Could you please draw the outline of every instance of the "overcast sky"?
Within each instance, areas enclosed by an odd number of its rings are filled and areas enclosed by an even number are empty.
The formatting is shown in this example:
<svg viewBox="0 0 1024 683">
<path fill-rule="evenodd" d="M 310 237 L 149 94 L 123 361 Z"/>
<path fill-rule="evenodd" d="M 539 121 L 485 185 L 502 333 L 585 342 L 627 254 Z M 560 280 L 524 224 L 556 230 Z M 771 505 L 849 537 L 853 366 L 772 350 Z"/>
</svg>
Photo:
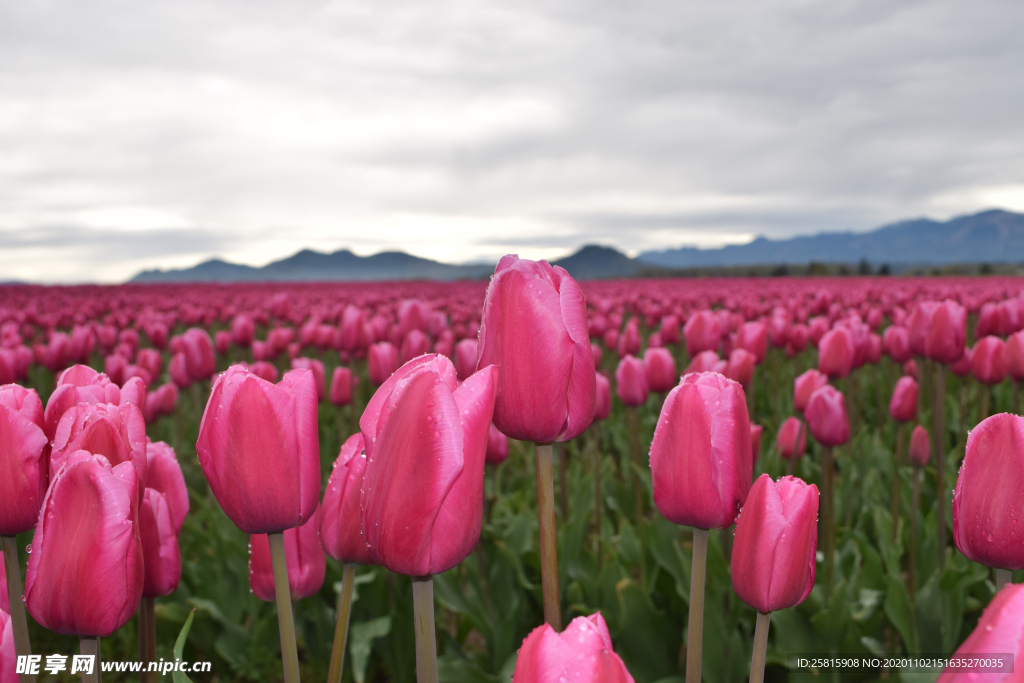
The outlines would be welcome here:
<svg viewBox="0 0 1024 683">
<path fill-rule="evenodd" d="M 589 242 L 609 244 L 630 252 L 684 245 L 712 246 L 769 236 L 873 227 L 910 216 L 945 218 L 994 206 L 1024 211 L 1024 2 L 988 0 L 919 2 L 892 0 L 722 0 L 716 2 L 572 0 L 168 1 L 0 2 L 0 280 L 121 281 L 145 267 L 182 267 L 214 255 L 259 266 L 305 247 L 368 254 L 391 248 L 446 261 L 493 260 L 510 250 L 532 258 L 556 257 Z"/>
</svg>

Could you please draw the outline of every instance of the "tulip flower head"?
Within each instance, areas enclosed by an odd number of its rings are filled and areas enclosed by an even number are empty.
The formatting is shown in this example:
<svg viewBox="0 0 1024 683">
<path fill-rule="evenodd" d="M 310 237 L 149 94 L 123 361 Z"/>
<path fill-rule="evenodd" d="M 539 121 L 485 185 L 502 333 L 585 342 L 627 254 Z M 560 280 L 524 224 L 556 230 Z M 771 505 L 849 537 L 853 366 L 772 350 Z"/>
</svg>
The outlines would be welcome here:
<svg viewBox="0 0 1024 683">
<path fill-rule="evenodd" d="M 148 442 L 146 450 L 147 464 L 146 477 L 147 488 L 163 494 L 176 535 L 180 532 L 190 508 L 188 492 L 182 471 L 173 448 L 164 442 Z"/>
<path fill-rule="evenodd" d="M 171 511 L 166 498 L 161 492 L 147 487 L 139 514 L 139 532 L 144 560 L 144 581 L 142 593 L 144 597 L 154 597 L 168 595 L 176 590 L 181 576 L 181 559 L 178 541 L 178 532 L 172 520 Z"/>
<path fill-rule="evenodd" d="M 0 535 L 11 536 L 27 531 L 35 526 L 39 509 L 49 483 L 49 471 L 47 463 L 47 439 L 43 429 L 44 422 L 42 404 L 35 390 L 25 388 L 15 384 L 0 385 Z"/>
<path fill-rule="evenodd" d="M 825 385 L 814 392 L 808 401 L 805 416 L 811 433 L 818 442 L 826 446 L 838 446 L 848 442 L 850 435 L 850 427 L 845 404 L 845 399 L 842 393 L 830 385 Z"/>
<path fill-rule="evenodd" d="M 750 425 L 744 392 L 739 384 L 715 372 L 685 375 L 681 383 L 670 392 L 661 411 L 650 450 L 654 502 L 661 514 L 675 523 L 703 529 L 722 528 L 731 525 L 750 487 L 753 469 Z"/>
<path fill-rule="evenodd" d="M 606 623 L 599 612 L 587 617 L 576 617 L 562 633 L 558 633 L 547 624 L 537 627 L 524 640 L 520 649 L 512 679 L 513 683 L 558 683 L 567 682 L 633 683 L 634 679 L 630 675 L 618 655 L 614 652 Z"/>
<path fill-rule="evenodd" d="M 137 470 L 141 496 L 145 486 L 147 469 L 145 423 L 140 410 L 134 405 L 117 406 L 108 404 L 90 404 L 80 403 L 66 412 L 59 422 L 53 441 L 53 448 L 50 458 L 50 478 L 54 477 L 70 454 L 80 450 L 103 455 L 113 467 L 125 461 L 132 462 Z"/>
<path fill-rule="evenodd" d="M 821 372 L 815 369 L 810 369 L 798 376 L 794 381 L 794 409 L 802 413 L 806 410 L 807 404 L 811 395 L 815 391 L 828 383 L 828 376 Z"/>
<path fill-rule="evenodd" d="M 301 526 L 285 530 L 283 536 L 290 595 L 293 600 L 309 597 L 317 593 L 323 584 L 326 573 L 326 556 L 319 540 L 320 518 L 320 508 Z M 253 534 L 250 539 L 250 587 L 257 598 L 269 602 L 275 602 L 275 588 L 268 534 Z"/>
<path fill-rule="evenodd" d="M 1001 383 L 1007 375 L 1007 368 L 1004 357 L 1004 343 L 1000 338 L 993 336 L 987 336 L 977 341 L 971 352 L 971 371 L 975 378 L 982 383 L 993 385 Z"/>
<path fill-rule="evenodd" d="M 358 385 L 359 379 L 358 375 L 354 375 L 349 367 L 341 366 L 336 366 L 333 371 L 330 388 L 329 397 L 330 402 L 335 405 L 340 407 L 352 403 L 354 387 Z"/>
<path fill-rule="evenodd" d="M 819 353 L 818 370 L 831 378 L 842 378 L 847 376 L 853 367 L 856 350 L 853 334 L 850 329 L 844 326 L 837 326 L 825 334 L 821 339 L 818 346 Z"/>
<path fill-rule="evenodd" d="M 678 382 L 675 360 L 668 349 L 661 347 L 647 347 L 643 357 L 643 363 L 647 386 L 650 391 L 661 393 L 669 392 Z"/>
<path fill-rule="evenodd" d="M 1024 584 L 1011 584 L 999 591 L 984 610 L 975 628 L 952 656 L 956 658 L 968 658 L 977 653 L 1005 653 L 1013 659 L 1016 673 L 1024 653 L 1021 646 L 1024 641 Z M 994 682 L 1009 683 L 1016 677 L 1015 673 L 978 673 L 968 668 L 947 669 L 937 678 L 937 683 L 972 683 L 986 679 Z"/>
<path fill-rule="evenodd" d="M 489 430 L 487 447 L 486 452 L 486 464 L 499 465 L 507 459 L 509 452 L 509 442 L 508 437 L 503 434 L 492 424 Z"/>
<path fill-rule="evenodd" d="M 360 521 L 360 497 L 367 460 L 365 454 L 362 433 L 355 433 L 345 441 L 334 464 L 324 495 L 320 515 L 320 542 L 326 553 L 334 559 L 346 564 L 372 564 L 373 562 L 362 536 Z"/>
<path fill-rule="evenodd" d="M 603 374 L 597 373 L 595 377 L 596 387 L 595 412 L 594 419 L 595 422 L 601 421 L 607 419 L 611 411 L 611 394 L 610 383 L 607 377 Z"/>
<path fill-rule="evenodd" d="M 627 355 L 621 359 L 616 372 L 616 392 L 623 404 L 630 407 L 636 407 L 642 405 L 647 401 L 648 389 L 644 364 L 641 360 L 631 355 Z"/>
<path fill-rule="evenodd" d="M 912 463 L 917 466 L 923 467 L 927 465 L 930 459 L 930 443 L 929 434 L 926 428 L 918 424 L 913 430 L 909 450 L 909 458 Z"/>
<path fill-rule="evenodd" d="M 780 456 L 785 459 L 797 459 L 803 456 L 806 448 L 806 429 L 802 421 L 796 417 L 789 417 L 784 421 L 777 434 L 776 448 Z"/>
<path fill-rule="evenodd" d="M 383 341 L 370 346 L 368 354 L 368 373 L 370 381 L 376 386 L 382 385 L 399 367 L 398 358 L 398 350 L 391 342 Z"/>
<path fill-rule="evenodd" d="M 910 376 L 903 376 L 896 383 L 889 406 L 889 414 L 896 422 L 909 422 L 915 420 L 917 416 L 918 386 L 914 378 Z"/>
</svg>

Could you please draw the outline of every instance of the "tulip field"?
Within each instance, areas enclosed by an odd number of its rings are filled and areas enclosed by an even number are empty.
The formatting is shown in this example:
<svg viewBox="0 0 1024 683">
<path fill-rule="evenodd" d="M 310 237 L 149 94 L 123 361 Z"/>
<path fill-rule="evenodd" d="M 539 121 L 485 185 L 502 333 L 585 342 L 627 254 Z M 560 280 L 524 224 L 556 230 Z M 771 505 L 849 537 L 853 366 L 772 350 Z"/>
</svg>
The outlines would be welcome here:
<svg viewBox="0 0 1024 683">
<path fill-rule="evenodd" d="M 899 664 L 907 658 L 1024 654 L 1024 596 L 1013 583 L 1024 575 L 1024 418 L 1020 418 L 1019 382 L 1024 382 L 1024 280 L 1013 278 L 750 278 L 581 281 L 543 263 L 504 257 L 490 282 L 276 283 L 45 287 L 0 285 L 0 523 L 8 587 L 0 597 L 0 680 L 78 680 L 79 673 L 15 673 L 17 655 L 98 653 L 104 662 L 209 661 L 209 673 L 174 673 L 174 681 L 466 682 L 470 683 L 1020 680 L 1011 673 Z M 167 680 L 173 674 L 102 672 L 105 681 Z M 891 666 L 829 666 L 827 658 L 891 661 Z"/>
</svg>

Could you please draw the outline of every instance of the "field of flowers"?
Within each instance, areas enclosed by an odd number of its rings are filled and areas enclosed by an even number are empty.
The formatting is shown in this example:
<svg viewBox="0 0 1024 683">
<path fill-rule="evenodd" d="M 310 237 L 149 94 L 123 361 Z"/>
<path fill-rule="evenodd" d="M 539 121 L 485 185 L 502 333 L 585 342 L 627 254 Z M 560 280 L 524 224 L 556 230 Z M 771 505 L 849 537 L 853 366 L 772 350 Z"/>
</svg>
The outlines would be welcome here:
<svg viewBox="0 0 1024 683">
<path fill-rule="evenodd" d="M 32 653 L 72 654 L 98 641 L 103 660 L 210 660 L 213 674 L 190 674 L 196 681 L 337 681 L 431 681 L 423 661 L 432 636 L 438 680 L 472 683 L 582 681 L 683 682 L 787 681 L 936 680 L 938 672 L 860 668 L 840 671 L 797 666 L 792 656 L 952 655 L 972 633 L 969 653 L 1018 653 L 1024 632 L 1024 599 L 1010 585 L 980 621 L 996 594 L 1024 565 L 1017 510 L 1024 511 L 1024 434 L 1017 395 L 1024 373 L 1024 281 L 1013 278 L 787 278 L 594 281 L 577 283 L 544 265 L 520 261 L 501 282 L 422 283 L 0 287 L 0 528 L 8 564 L 16 556 L 26 599 L 4 603 L 0 682 L 13 681 L 19 602 L 25 607 Z M 274 544 L 283 537 L 296 646 L 275 603 Z M 435 628 L 417 633 L 414 625 L 431 609 Z M 105 673 L 106 680 L 139 680 L 136 674 Z M 339 608 L 348 611 L 348 630 L 337 629 Z M 290 647 L 296 647 L 298 674 L 289 673 Z"/>
</svg>

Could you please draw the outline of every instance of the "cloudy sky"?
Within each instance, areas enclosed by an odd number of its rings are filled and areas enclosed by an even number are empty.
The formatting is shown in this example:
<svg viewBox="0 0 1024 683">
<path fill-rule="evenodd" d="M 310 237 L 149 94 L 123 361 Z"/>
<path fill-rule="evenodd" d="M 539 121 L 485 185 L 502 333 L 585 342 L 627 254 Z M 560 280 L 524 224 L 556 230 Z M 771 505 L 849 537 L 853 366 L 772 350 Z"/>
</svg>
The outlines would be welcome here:
<svg viewBox="0 0 1024 683">
<path fill-rule="evenodd" d="M 1024 211 L 1024 40 L 1024 2 L 989 0 L 721 0 L 712 4 L 671 0 L 375 0 L 178 0 L 167 2 L 35 0 L 0 3 L 0 280 L 121 281 L 143 267 L 181 267 L 215 255 L 257 266 L 305 247 L 327 250 L 347 247 L 363 255 L 391 248 L 452 262 L 495 258 L 511 250 L 534 258 L 559 256 L 585 243 L 604 243 L 631 252 L 689 244 L 705 246 L 828 230 L 865 230 L 889 221 L 925 215 L 941 219 L 994 206 Z"/>
</svg>

